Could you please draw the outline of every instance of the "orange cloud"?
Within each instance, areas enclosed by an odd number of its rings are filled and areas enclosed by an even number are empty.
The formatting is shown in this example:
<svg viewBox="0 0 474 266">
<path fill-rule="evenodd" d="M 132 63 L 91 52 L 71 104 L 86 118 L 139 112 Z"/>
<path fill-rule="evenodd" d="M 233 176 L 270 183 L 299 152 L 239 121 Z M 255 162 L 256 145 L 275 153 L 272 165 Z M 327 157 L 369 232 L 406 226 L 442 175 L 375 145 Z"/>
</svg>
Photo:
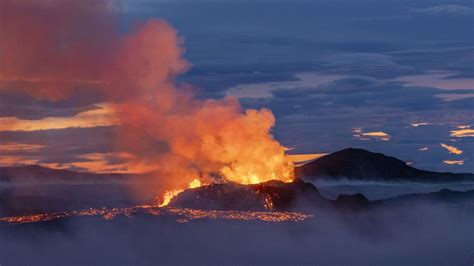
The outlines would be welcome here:
<svg viewBox="0 0 474 266">
<path fill-rule="evenodd" d="M 464 164 L 464 160 L 444 160 L 443 163 L 451 165 L 462 165 Z"/>
<path fill-rule="evenodd" d="M 379 140 L 388 141 L 392 138 L 391 137 L 390 135 L 386 133 L 381 131 L 369 132 L 363 132 L 362 129 L 358 128 L 354 128 L 356 129 L 353 129 L 353 136 L 358 139 L 361 140 L 367 140 L 374 139 Z"/>
<path fill-rule="evenodd" d="M 46 163 L 40 164 L 43 166 L 56 169 L 82 169 L 87 172 L 102 173 L 135 173 L 135 174 L 151 172 L 153 170 L 153 166 L 137 162 L 135 156 L 129 153 L 123 152 L 114 152 L 112 153 L 90 153 L 77 156 L 81 159 L 86 159 L 77 162 L 63 163 Z M 111 163 L 110 160 L 120 160 L 120 163 Z"/>
<path fill-rule="evenodd" d="M 0 144 L 0 152 L 2 153 L 15 152 L 36 151 L 45 147 L 47 147 L 43 145 L 33 144 L 18 143 L 12 142 L 8 142 L 10 143 L 6 143 Z"/>
<path fill-rule="evenodd" d="M 9 154 L 17 152 L 35 152 L 45 147 L 47 147 L 43 145 L 9 142 L 0 144 L 0 166 L 23 165 L 38 164 L 38 159 L 31 156 L 27 156 L 9 155 Z"/>
<path fill-rule="evenodd" d="M 39 161 L 40 160 L 22 156 L 0 156 L 0 166 L 6 166 L 23 165 L 27 165 L 38 164 Z"/>
<path fill-rule="evenodd" d="M 361 134 L 365 136 L 380 137 L 389 137 L 389 135 L 387 133 L 383 132 L 368 132 L 367 133 L 363 133 Z"/>
<path fill-rule="evenodd" d="M 439 144 L 444 148 L 448 150 L 450 153 L 454 154 L 459 155 L 463 153 L 463 151 L 453 146 L 448 145 L 443 143 Z"/>
<path fill-rule="evenodd" d="M 455 130 L 451 131 L 451 136 L 454 137 L 474 137 L 474 129 L 461 129 L 459 130 Z"/>
</svg>

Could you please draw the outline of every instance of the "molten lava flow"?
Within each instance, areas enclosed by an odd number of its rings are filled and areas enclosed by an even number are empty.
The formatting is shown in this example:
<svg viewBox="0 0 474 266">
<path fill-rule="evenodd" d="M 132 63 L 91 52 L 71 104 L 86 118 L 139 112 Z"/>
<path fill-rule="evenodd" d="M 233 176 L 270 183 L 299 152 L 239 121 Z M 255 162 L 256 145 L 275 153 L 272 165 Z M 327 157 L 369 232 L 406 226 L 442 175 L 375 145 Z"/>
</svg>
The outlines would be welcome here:
<svg viewBox="0 0 474 266">
<path fill-rule="evenodd" d="M 163 195 L 163 200 L 159 207 L 163 207 L 169 204 L 173 198 L 185 190 L 183 189 L 174 189 L 176 190 L 165 191 L 165 193 Z M 189 183 L 188 188 L 193 189 L 191 188 L 196 188 L 201 186 L 201 182 L 199 179 L 195 179 Z"/>
<path fill-rule="evenodd" d="M 199 179 L 195 179 L 189 184 L 189 188 L 196 188 L 201 186 L 201 181 Z"/>
<path fill-rule="evenodd" d="M 213 220 L 217 219 L 230 220 L 275 222 L 300 222 L 314 217 L 313 215 L 294 212 L 279 212 L 271 211 L 265 212 L 243 211 L 198 210 L 182 208 L 171 208 L 173 207 L 160 208 L 144 205 L 124 208 L 112 208 L 88 209 L 77 211 L 38 214 L 0 218 L 0 223 L 17 224 L 23 224 L 50 221 L 72 217 L 95 216 L 99 216 L 106 220 L 111 220 L 119 216 L 132 217 L 138 213 L 144 213 L 153 216 L 158 216 L 162 215 L 175 217 L 177 222 L 188 222 L 192 220 L 199 220 L 206 219 Z"/>
<path fill-rule="evenodd" d="M 172 199 L 173 198 L 183 191 L 185 191 L 182 189 L 175 189 L 177 190 L 165 191 L 165 193 L 163 195 L 163 201 L 159 206 L 159 207 L 163 207 L 169 204 Z"/>
<path fill-rule="evenodd" d="M 274 210 L 274 204 L 272 199 L 271 196 L 267 195 L 264 198 L 264 205 L 266 210 L 270 211 Z"/>
</svg>

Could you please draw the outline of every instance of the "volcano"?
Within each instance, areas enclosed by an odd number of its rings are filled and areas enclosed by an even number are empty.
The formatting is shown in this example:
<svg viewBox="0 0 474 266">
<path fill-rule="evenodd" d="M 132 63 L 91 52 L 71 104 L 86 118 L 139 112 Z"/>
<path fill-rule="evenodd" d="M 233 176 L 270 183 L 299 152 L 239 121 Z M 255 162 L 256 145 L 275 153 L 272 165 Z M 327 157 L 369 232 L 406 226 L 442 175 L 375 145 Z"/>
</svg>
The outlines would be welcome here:
<svg viewBox="0 0 474 266">
<path fill-rule="evenodd" d="M 208 210 L 229 210 L 252 211 L 304 212 L 309 213 L 314 213 L 323 210 L 336 210 L 345 212 L 350 211 L 358 211 L 371 206 L 371 202 L 362 194 L 345 195 L 341 195 L 335 200 L 331 200 L 322 196 L 318 189 L 312 184 L 296 178 L 293 182 L 287 183 L 279 181 L 271 181 L 263 183 L 251 185 L 244 185 L 233 183 L 212 184 L 184 191 L 171 200 L 170 206 L 181 208 Z"/>
<path fill-rule="evenodd" d="M 313 185 L 298 179 L 289 183 L 278 181 L 270 181 L 258 184 L 248 185 L 233 183 L 212 184 L 193 189 L 188 189 L 181 193 L 171 201 L 170 206 L 195 209 L 232 210 L 271 211 L 293 211 L 305 209 L 301 206 L 326 206 L 329 202 L 319 192 L 317 188 Z"/>
</svg>

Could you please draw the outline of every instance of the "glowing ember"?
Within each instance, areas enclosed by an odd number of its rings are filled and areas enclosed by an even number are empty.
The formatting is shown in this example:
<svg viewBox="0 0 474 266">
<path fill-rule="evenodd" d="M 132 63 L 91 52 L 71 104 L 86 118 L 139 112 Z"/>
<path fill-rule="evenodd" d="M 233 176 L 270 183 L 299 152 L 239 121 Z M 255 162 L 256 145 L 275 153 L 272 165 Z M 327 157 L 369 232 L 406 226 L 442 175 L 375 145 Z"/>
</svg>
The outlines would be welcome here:
<svg viewBox="0 0 474 266">
<path fill-rule="evenodd" d="M 270 211 L 273 210 L 274 210 L 274 206 L 273 201 L 271 197 L 272 196 L 266 195 L 264 198 L 264 203 L 265 209 Z"/>
<path fill-rule="evenodd" d="M 178 222 L 187 222 L 191 220 L 200 219 L 213 219 L 236 220 L 250 221 L 255 220 L 255 221 L 276 222 L 284 222 L 288 221 L 295 222 L 303 221 L 313 217 L 313 215 L 299 213 L 293 212 L 265 212 L 243 211 L 232 211 L 210 210 L 197 210 L 191 209 L 169 208 L 167 211 L 170 213 L 184 217 L 186 219 L 179 219 Z"/>
</svg>

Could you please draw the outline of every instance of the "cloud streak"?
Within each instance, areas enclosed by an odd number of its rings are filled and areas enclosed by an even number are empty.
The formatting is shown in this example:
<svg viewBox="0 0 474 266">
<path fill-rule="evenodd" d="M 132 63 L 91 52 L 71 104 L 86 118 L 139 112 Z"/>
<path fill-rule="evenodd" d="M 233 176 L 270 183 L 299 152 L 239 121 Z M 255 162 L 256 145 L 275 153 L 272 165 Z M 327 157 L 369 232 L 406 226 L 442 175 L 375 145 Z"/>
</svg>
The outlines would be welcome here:
<svg viewBox="0 0 474 266">
<path fill-rule="evenodd" d="M 449 153 L 456 154 L 454 155 L 459 155 L 463 153 L 463 151 L 453 146 L 442 143 L 441 142 L 441 147 L 442 147 L 449 151 Z"/>
<path fill-rule="evenodd" d="M 99 104 L 96 109 L 81 112 L 74 116 L 70 117 L 49 117 L 41 119 L 33 120 L 19 119 L 15 117 L 0 117 L 0 131 L 27 131 L 50 130 L 54 130 L 72 128 L 85 128 L 109 126 L 117 125 L 120 123 L 112 107 L 106 104 Z"/>
<path fill-rule="evenodd" d="M 465 128 L 467 129 L 452 130 L 451 132 L 451 136 L 454 137 L 462 138 L 469 137 L 474 137 L 474 129 L 473 129 Z"/>
</svg>

